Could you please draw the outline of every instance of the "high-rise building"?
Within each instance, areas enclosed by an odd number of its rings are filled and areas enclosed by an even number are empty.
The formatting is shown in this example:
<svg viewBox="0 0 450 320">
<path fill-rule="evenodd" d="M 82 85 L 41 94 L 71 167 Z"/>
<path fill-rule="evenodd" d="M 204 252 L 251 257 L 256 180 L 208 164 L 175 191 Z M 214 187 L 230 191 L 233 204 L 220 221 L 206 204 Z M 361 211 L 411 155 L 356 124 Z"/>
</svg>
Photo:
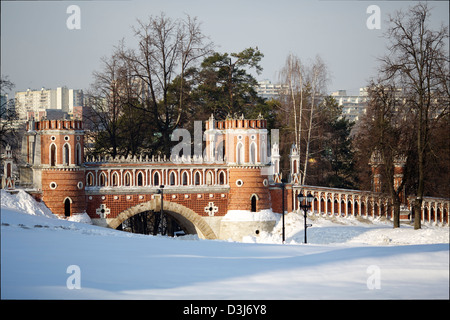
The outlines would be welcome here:
<svg viewBox="0 0 450 320">
<path fill-rule="evenodd" d="M 83 106 L 83 90 L 69 89 L 66 87 L 59 87 L 56 89 L 47 89 L 43 88 L 40 90 L 33 90 L 27 89 L 26 91 L 16 92 L 15 95 L 15 106 L 19 119 L 40 118 L 48 113 L 48 110 L 56 110 L 65 114 L 72 115 L 74 106 Z"/>
<path fill-rule="evenodd" d="M 47 109 L 56 108 L 56 91 L 49 90 L 44 88 L 40 90 L 32 90 L 28 89 L 25 91 L 15 93 L 15 105 L 16 111 L 20 119 L 26 119 L 29 112 L 38 112 L 43 111 Z"/>
<path fill-rule="evenodd" d="M 366 87 L 359 89 L 359 95 L 348 95 L 346 90 L 339 90 L 331 93 L 331 96 L 337 101 L 338 105 L 342 107 L 342 116 L 351 121 L 357 122 L 366 111 L 368 100 L 369 99 Z"/>
<path fill-rule="evenodd" d="M 73 107 L 83 107 L 84 105 L 84 97 L 83 90 L 79 89 L 69 89 L 69 111 L 70 109 L 73 113 Z"/>
<path fill-rule="evenodd" d="M 287 85 L 276 84 L 272 84 L 271 81 L 267 80 L 263 80 L 263 81 L 258 82 L 258 86 L 256 88 L 257 93 L 260 97 L 268 99 L 277 98 L 283 91 L 287 91 L 288 87 Z"/>
</svg>

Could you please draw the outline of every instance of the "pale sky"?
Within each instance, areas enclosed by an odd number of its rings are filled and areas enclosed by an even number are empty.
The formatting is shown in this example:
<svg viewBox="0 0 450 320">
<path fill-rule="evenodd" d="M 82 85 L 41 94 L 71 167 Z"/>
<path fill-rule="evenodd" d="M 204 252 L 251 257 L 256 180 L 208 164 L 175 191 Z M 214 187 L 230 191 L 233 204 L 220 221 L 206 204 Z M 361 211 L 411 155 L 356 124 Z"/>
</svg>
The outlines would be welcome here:
<svg viewBox="0 0 450 320">
<path fill-rule="evenodd" d="M 327 1 L 271 0 L 173 0 L 121 1 L 105 0 L 101 1 L 1 1 L 1 73 L 15 83 L 14 91 L 22 91 L 27 89 L 54 88 L 61 86 L 76 89 L 87 89 L 92 82 L 92 72 L 100 68 L 100 58 L 111 54 L 114 46 L 123 38 L 130 44 L 134 41 L 131 26 L 136 24 L 136 18 L 145 19 L 150 15 L 159 15 L 161 11 L 171 18 L 183 17 L 185 13 L 197 17 L 202 23 L 202 30 L 214 43 L 218 52 L 238 52 L 250 46 L 257 46 L 265 56 L 261 62 L 264 72 L 255 77 L 259 80 L 268 79 L 276 84 L 278 78 L 277 74 L 283 65 L 288 54 L 293 53 L 306 63 L 317 55 L 321 56 L 329 68 L 331 80 L 328 86 L 328 92 L 343 89 L 354 94 L 376 75 L 377 58 L 386 52 L 386 41 L 382 36 L 386 29 L 388 15 L 399 9 L 406 9 L 418 1 Z M 449 22 L 449 1 L 429 1 L 432 10 L 432 22 L 435 27 Z M 69 5 L 78 5 L 80 9 L 80 29 L 68 30 L 66 22 L 71 15 L 66 12 Z M 372 14 L 365 12 L 370 5 L 377 5 L 380 9 L 381 20 L 380 29 L 369 29 L 365 23 Z"/>
</svg>

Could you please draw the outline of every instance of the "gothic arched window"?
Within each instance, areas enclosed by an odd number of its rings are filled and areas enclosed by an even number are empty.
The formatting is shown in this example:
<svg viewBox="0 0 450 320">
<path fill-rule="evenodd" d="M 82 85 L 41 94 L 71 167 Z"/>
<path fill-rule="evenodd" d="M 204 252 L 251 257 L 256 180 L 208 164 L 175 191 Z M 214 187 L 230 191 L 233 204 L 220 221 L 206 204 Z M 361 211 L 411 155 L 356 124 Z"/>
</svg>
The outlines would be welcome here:
<svg viewBox="0 0 450 320">
<path fill-rule="evenodd" d="M 183 172 L 182 177 L 182 185 L 186 185 L 184 186 L 188 185 L 188 176 L 187 172 Z"/>
<path fill-rule="evenodd" d="M 176 185 L 176 176 L 174 172 L 171 172 L 169 176 L 169 184 L 172 185 Z"/>
<path fill-rule="evenodd" d="M 112 186 L 118 186 L 119 182 L 119 176 L 117 172 L 113 172 L 112 177 Z"/>
<path fill-rule="evenodd" d="M 107 178 L 105 173 L 103 172 L 101 172 L 99 178 L 99 186 L 106 186 L 107 182 Z"/>
<path fill-rule="evenodd" d="M 143 186 L 144 177 L 142 172 L 138 172 L 137 179 L 137 185 L 139 186 Z"/>
<path fill-rule="evenodd" d="M 125 181 L 124 185 L 126 186 L 130 186 L 131 184 L 131 174 L 130 172 L 126 172 L 125 175 Z"/>
<path fill-rule="evenodd" d="M 75 153 L 75 157 L 76 165 L 80 166 L 82 162 L 81 155 L 81 145 L 78 143 L 77 142 Z"/>
<path fill-rule="evenodd" d="M 51 166 L 55 166 L 56 164 L 56 146 L 53 142 L 50 147 L 50 164 Z"/>
<path fill-rule="evenodd" d="M 94 182 L 94 177 L 92 173 L 90 172 L 89 172 L 86 177 L 86 182 L 87 186 L 93 186 Z"/>
<path fill-rule="evenodd" d="M 71 202 L 72 202 L 70 198 L 67 197 L 64 202 L 64 213 L 66 217 L 69 217 L 71 214 Z"/>
<path fill-rule="evenodd" d="M 153 185 L 155 186 L 159 186 L 160 184 L 160 176 L 159 172 L 155 172 L 153 175 Z"/>
<path fill-rule="evenodd" d="M 196 185 L 200 185 L 201 183 L 200 184 L 201 178 L 200 173 L 197 171 L 194 176 L 195 178 L 195 180 L 194 184 Z"/>
<path fill-rule="evenodd" d="M 257 160 L 256 155 L 256 143 L 252 142 L 254 143 L 251 143 L 250 148 L 250 162 L 251 164 L 255 164 Z"/>
<path fill-rule="evenodd" d="M 213 175 L 211 171 L 208 171 L 206 177 L 206 184 L 208 185 L 212 185 L 213 183 Z"/>
<path fill-rule="evenodd" d="M 239 142 L 237 145 L 236 150 L 236 162 L 238 165 L 243 164 L 244 160 L 244 149 L 242 143 Z"/>
<path fill-rule="evenodd" d="M 257 208 L 256 210 L 257 201 L 257 197 L 256 195 L 252 195 L 251 200 L 251 212 L 256 212 Z"/>
<path fill-rule="evenodd" d="M 219 174 L 219 183 L 220 185 L 224 185 L 225 183 L 225 172 L 223 171 L 222 170 Z"/>
<path fill-rule="evenodd" d="M 63 147 L 63 165 L 69 165 L 70 163 L 70 148 L 68 143 L 65 143 Z"/>
</svg>

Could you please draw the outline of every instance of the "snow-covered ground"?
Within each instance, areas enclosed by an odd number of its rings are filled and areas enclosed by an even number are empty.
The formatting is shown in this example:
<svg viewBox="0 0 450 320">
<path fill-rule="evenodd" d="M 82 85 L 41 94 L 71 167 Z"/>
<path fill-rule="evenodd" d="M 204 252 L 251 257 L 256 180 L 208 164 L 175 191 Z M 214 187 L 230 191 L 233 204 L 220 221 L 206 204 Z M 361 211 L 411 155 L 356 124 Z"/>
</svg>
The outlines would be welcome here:
<svg viewBox="0 0 450 320">
<path fill-rule="evenodd" d="M 307 221 L 314 226 L 308 229 L 308 244 L 303 244 L 303 217 L 294 213 L 287 214 L 285 220 L 286 244 L 281 244 L 281 220 L 272 234 L 261 234 L 257 237 L 246 237 L 243 242 L 200 240 L 192 236 L 173 238 L 137 235 L 91 225 L 87 216 L 78 216 L 71 221 L 55 218 L 44 205 L 36 202 L 23 191 L 11 196 L 1 190 L 1 299 L 227 299 L 449 299 L 449 227 L 424 226 L 420 231 L 404 225 L 399 229 L 393 229 L 390 222 L 376 221 L 361 221 L 353 218 L 334 220 L 318 218 Z"/>
</svg>

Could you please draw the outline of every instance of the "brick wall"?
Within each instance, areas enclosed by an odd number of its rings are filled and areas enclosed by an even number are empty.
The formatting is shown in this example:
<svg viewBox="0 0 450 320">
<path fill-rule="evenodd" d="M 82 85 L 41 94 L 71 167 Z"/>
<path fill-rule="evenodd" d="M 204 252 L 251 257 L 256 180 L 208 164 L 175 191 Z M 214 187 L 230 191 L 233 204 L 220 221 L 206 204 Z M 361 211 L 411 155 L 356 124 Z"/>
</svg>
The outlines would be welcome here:
<svg viewBox="0 0 450 320">
<path fill-rule="evenodd" d="M 282 190 L 281 186 L 271 186 L 270 189 L 270 193 L 272 201 L 272 208 L 273 212 L 280 213 L 282 213 L 282 205 L 283 207 L 282 198 Z M 290 213 L 293 209 L 292 199 L 292 187 L 288 185 L 285 185 L 284 196 L 285 200 L 284 201 L 284 210 Z"/>
<path fill-rule="evenodd" d="M 70 198 L 71 203 L 70 208 L 70 214 L 81 213 L 86 210 L 85 204 L 84 185 L 84 172 L 82 169 L 44 169 L 42 172 L 42 199 L 53 213 L 63 216 L 65 215 L 65 207 L 64 202 L 66 198 Z"/>
<path fill-rule="evenodd" d="M 256 212 L 265 209 L 270 209 L 271 205 L 268 183 L 264 184 L 267 179 L 267 176 L 261 174 L 261 168 L 257 167 L 234 167 L 229 170 L 230 200 L 228 210 L 251 210 L 251 199 L 252 195 L 257 195 L 258 199 L 256 205 Z M 242 181 L 242 185 L 238 186 L 240 181 Z"/>
<path fill-rule="evenodd" d="M 92 218 L 100 218 L 96 211 L 100 206 L 101 204 L 105 204 L 108 209 L 110 209 L 110 213 L 106 218 L 115 218 L 122 212 L 138 204 L 152 200 L 155 194 L 134 194 L 122 195 L 92 195 L 86 196 L 87 210 L 88 215 Z M 213 216 L 223 216 L 226 214 L 228 205 L 228 193 L 220 193 L 176 194 L 164 193 L 164 201 L 174 202 L 182 205 L 194 211 L 201 216 L 208 216 L 208 212 L 205 212 L 205 207 L 209 207 L 209 203 L 212 202 L 217 209 Z"/>
</svg>

